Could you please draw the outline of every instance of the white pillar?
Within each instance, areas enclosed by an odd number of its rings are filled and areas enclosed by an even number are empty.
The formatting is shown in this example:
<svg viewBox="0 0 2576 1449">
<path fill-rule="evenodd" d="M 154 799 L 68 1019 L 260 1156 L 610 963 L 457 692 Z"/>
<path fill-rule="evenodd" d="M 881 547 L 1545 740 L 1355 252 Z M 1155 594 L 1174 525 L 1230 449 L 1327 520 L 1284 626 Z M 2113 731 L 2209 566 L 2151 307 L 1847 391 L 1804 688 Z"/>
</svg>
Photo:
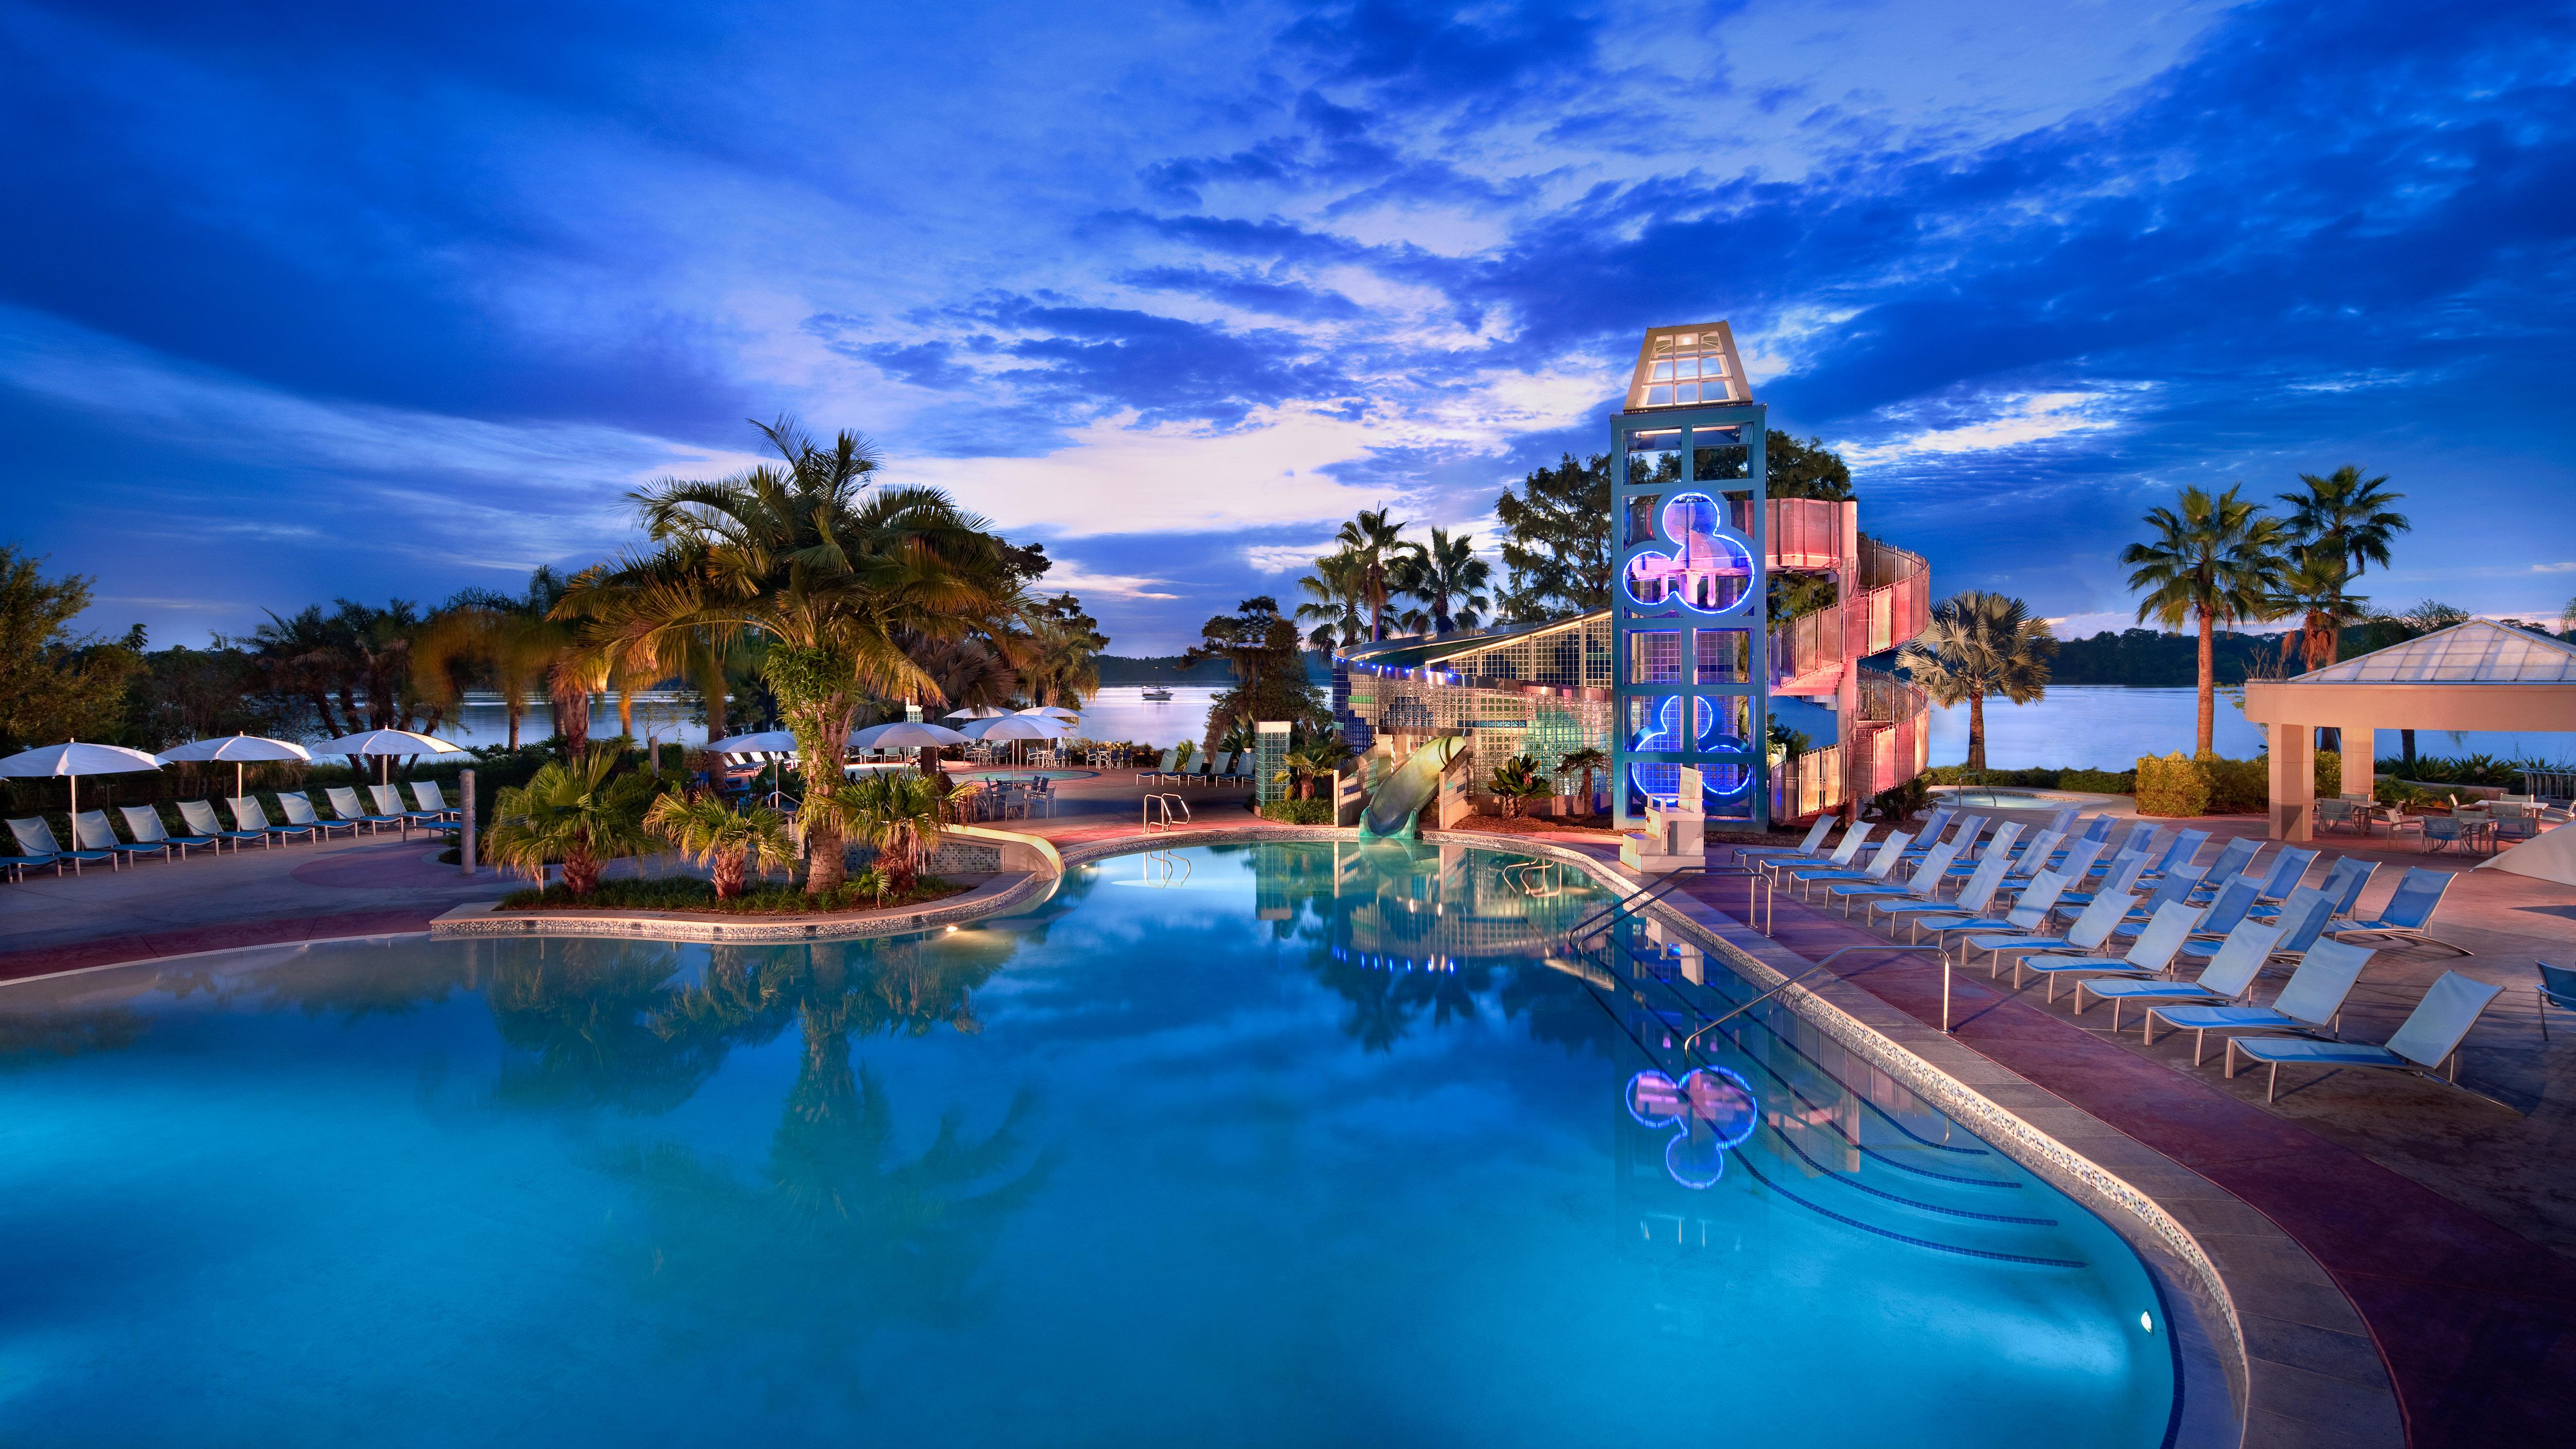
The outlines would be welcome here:
<svg viewBox="0 0 2576 1449">
<path fill-rule="evenodd" d="M 2313 724 L 2276 723 L 2270 727 L 2271 745 L 2269 759 L 2270 835 L 2272 839 L 2304 843 L 2313 839 L 2314 781 Z"/>
</svg>

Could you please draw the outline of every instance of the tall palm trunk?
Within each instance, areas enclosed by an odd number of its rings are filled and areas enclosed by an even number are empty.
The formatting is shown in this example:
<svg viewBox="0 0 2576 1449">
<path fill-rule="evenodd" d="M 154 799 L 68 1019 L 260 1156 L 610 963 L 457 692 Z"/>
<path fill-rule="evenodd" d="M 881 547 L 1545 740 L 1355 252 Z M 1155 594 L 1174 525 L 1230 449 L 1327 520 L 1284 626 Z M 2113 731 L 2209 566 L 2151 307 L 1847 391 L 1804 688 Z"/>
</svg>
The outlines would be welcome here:
<svg viewBox="0 0 2576 1449">
<path fill-rule="evenodd" d="M 1966 769 L 1981 773 L 1987 768 L 1984 704 L 1985 694 L 1980 690 L 1971 692 L 1969 699 L 1969 742 Z"/>
<path fill-rule="evenodd" d="M 696 683 L 703 700 L 707 726 L 707 738 L 711 741 L 726 738 L 729 733 L 727 715 L 728 691 L 729 685 L 720 656 L 711 653 L 701 661 Z"/>
<path fill-rule="evenodd" d="M 577 754 L 588 746 L 591 702 L 587 688 L 573 680 L 559 678 L 552 692 L 552 696 L 558 732 L 565 736 L 567 755 Z"/>
<path fill-rule="evenodd" d="M 2209 612 L 2201 611 L 2198 616 L 2199 629 L 2197 662 L 2198 674 L 2197 684 L 2196 755 L 2212 753 L 2214 737 L 2214 624 Z"/>
</svg>

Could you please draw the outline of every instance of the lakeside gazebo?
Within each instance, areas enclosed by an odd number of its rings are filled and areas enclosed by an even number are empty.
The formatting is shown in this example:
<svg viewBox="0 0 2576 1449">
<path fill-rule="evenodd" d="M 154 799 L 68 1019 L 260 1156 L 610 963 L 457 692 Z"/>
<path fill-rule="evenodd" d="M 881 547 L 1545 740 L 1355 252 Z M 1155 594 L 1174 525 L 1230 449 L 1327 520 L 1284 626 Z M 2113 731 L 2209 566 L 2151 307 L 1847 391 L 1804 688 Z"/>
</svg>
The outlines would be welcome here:
<svg viewBox="0 0 2576 1449">
<path fill-rule="evenodd" d="M 2271 837 L 2305 842 L 2314 836 L 2314 729 L 2336 727 L 2344 739 L 2342 793 L 2368 797 L 2375 788 L 2375 748 L 2352 749 L 2351 741 L 2373 741 L 2379 729 L 2431 731 L 2576 731 L 2576 647 L 2520 629 L 2476 619 L 2291 678 L 2247 681 L 2244 715 L 2269 729 Z"/>
</svg>

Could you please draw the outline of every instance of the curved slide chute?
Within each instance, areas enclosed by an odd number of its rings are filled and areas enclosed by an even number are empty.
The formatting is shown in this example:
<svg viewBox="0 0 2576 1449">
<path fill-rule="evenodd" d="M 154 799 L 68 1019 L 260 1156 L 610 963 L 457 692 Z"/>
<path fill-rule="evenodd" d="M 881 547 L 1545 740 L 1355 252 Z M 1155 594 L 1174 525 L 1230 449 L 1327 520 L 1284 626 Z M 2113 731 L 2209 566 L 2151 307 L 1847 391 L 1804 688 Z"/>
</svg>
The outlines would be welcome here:
<svg viewBox="0 0 2576 1449">
<path fill-rule="evenodd" d="M 1460 735 L 1445 735 L 1430 739 L 1374 789 L 1363 808 L 1359 829 L 1362 838 L 1410 838 L 1418 835 L 1418 818 L 1423 808 L 1437 798 L 1441 777 L 1453 760 L 1465 751 L 1467 741 Z"/>
</svg>

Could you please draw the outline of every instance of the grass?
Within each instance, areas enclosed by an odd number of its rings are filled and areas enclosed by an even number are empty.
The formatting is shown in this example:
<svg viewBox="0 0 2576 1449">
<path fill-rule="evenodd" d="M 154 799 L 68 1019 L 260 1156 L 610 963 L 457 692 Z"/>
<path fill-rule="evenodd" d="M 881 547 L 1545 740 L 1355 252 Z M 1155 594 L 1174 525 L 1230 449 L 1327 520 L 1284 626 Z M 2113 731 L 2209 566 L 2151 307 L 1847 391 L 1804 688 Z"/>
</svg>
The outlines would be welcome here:
<svg viewBox="0 0 2576 1449">
<path fill-rule="evenodd" d="M 781 916 L 859 912 L 915 906 L 966 892 L 970 886 L 933 876 L 920 876 L 911 892 L 879 898 L 873 881 L 862 874 L 825 899 L 810 898 L 798 884 L 757 884 L 732 900 L 718 901 L 711 882 L 693 877 L 606 880 L 588 896 L 575 896 L 561 885 L 524 889 L 502 899 L 502 910 L 611 910 L 688 911 L 748 915 Z"/>
</svg>

